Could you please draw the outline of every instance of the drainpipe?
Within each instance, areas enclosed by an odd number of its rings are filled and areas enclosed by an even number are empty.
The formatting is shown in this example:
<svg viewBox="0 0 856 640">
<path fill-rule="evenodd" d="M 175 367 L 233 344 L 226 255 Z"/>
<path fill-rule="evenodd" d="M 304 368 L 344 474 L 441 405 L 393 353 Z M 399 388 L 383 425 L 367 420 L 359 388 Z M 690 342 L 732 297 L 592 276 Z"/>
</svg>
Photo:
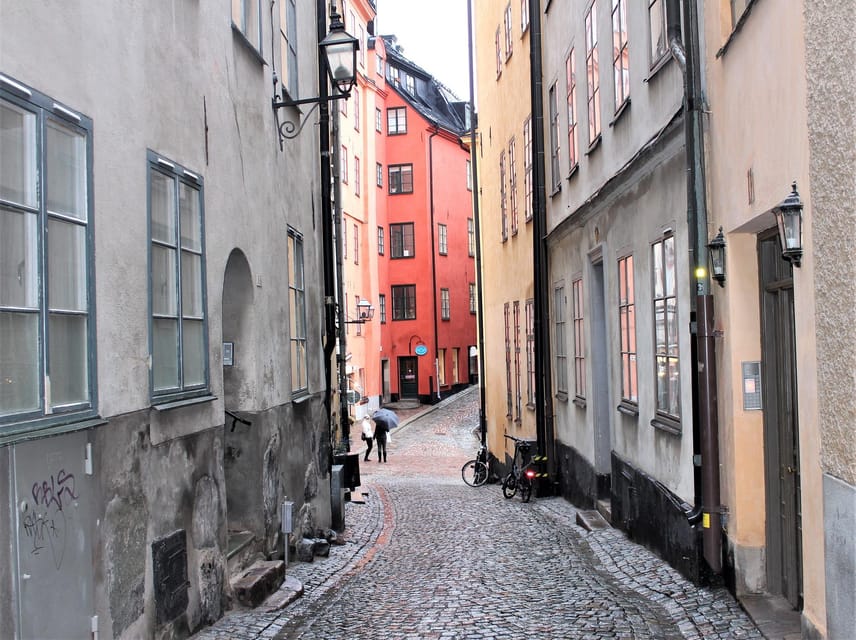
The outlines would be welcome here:
<svg viewBox="0 0 856 640">
<path fill-rule="evenodd" d="M 710 285 L 707 244 L 706 184 L 704 175 L 703 116 L 698 18 L 695 0 L 683 0 L 684 30 L 688 40 L 688 47 L 681 42 L 679 18 L 680 8 L 678 0 L 667 0 L 667 33 L 672 54 L 683 71 L 684 79 L 685 130 L 687 163 L 688 226 L 691 279 L 696 285 L 696 296 L 691 298 L 691 326 L 697 375 L 692 384 L 694 424 L 694 442 L 696 470 L 696 483 L 701 482 L 701 503 L 699 508 L 697 486 L 696 493 L 696 507 L 687 515 L 693 524 L 701 514 L 704 558 L 715 575 L 722 572 L 722 545 L 719 446 L 713 301 Z"/>
<path fill-rule="evenodd" d="M 433 139 L 439 132 L 439 128 L 436 123 L 432 123 L 435 130 L 429 135 L 429 188 L 430 210 L 430 221 L 431 225 L 430 230 L 432 258 L 431 262 L 432 274 L 432 286 L 434 336 L 435 374 L 436 401 L 440 401 L 439 360 L 438 331 L 437 290 L 436 256 L 435 241 L 435 230 L 434 225 L 435 219 L 433 157 Z"/>
<path fill-rule="evenodd" d="M 479 421 L 481 445 L 487 447 L 486 400 L 484 386 L 484 348 L 483 301 L 481 259 L 479 194 L 476 143 L 477 116 L 475 111 L 474 98 L 474 56 L 473 33 L 472 4 L 473 0 L 467 1 L 468 27 L 469 82 L 470 130 L 470 153 L 471 165 L 475 244 L 475 264 L 477 300 L 477 319 L 480 405 Z"/>
<path fill-rule="evenodd" d="M 545 243 L 546 231 L 546 210 L 544 133 L 541 28 L 541 0 L 529 0 L 530 42 L 530 81 L 532 112 L 531 117 L 533 169 L 533 251 L 535 324 L 534 328 L 535 354 L 534 362 L 536 379 L 535 392 L 536 428 L 539 454 L 547 457 L 547 473 L 552 482 L 556 482 L 555 442 L 554 438 L 549 343 L 548 267 Z"/>
<path fill-rule="evenodd" d="M 346 328 L 346 313 L 344 293 L 344 273 L 343 246 L 345 229 L 342 224 L 341 191 L 340 169 L 341 165 L 341 158 L 339 130 L 339 108 L 334 108 L 332 119 L 332 141 L 333 151 L 332 156 L 333 224 L 337 241 L 336 259 L 337 296 L 339 303 L 337 307 L 338 333 L 338 352 L 337 357 L 339 377 L 340 409 L 339 440 L 338 447 L 345 452 L 350 452 L 350 426 L 348 422 L 349 414 L 347 391 L 348 384 L 346 370 L 347 341 Z"/>
</svg>

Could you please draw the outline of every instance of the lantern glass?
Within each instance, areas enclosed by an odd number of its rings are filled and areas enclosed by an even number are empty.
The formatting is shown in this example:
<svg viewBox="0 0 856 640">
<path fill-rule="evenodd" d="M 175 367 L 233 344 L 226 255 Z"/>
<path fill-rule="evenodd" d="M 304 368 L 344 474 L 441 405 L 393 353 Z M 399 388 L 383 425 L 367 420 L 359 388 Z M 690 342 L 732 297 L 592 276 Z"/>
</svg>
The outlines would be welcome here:
<svg viewBox="0 0 856 640">
<path fill-rule="evenodd" d="M 708 245 L 711 265 L 711 274 L 714 280 L 718 281 L 721 286 L 724 286 L 725 276 L 725 253 L 726 245 L 722 230 L 721 226 L 718 233 Z"/>
<path fill-rule="evenodd" d="M 330 32 L 319 45 L 323 49 L 330 78 L 333 83 L 341 93 L 348 94 L 354 85 L 356 78 L 356 54 L 358 47 L 358 41 L 343 29 L 332 28 Z"/>
<path fill-rule="evenodd" d="M 801 200 L 795 182 L 790 194 L 779 206 L 774 209 L 783 258 L 791 261 L 794 265 L 799 266 L 802 254 L 802 217 L 803 209 Z"/>
</svg>

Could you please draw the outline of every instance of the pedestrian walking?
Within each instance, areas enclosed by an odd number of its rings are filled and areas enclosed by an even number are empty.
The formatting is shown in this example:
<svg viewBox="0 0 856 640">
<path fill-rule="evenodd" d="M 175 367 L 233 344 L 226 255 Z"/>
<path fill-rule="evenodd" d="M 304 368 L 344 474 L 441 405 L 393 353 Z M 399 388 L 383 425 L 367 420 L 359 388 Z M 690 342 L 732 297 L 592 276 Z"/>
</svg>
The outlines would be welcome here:
<svg viewBox="0 0 856 640">
<path fill-rule="evenodd" d="M 361 439 L 366 443 L 366 447 L 364 461 L 368 461 L 373 447 L 374 431 L 371 419 L 367 416 L 364 416 L 362 423 L 362 430 Z"/>
<path fill-rule="evenodd" d="M 386 409 L 379 409 L 372 416 L 375 426 L 374 437 L 377 444 L 378 458 L 378 462 L 387 462 L 387 449 L 388 435 L 392 427 L 398 426 L 398 416 L 393 412 Z"/>
</svg>

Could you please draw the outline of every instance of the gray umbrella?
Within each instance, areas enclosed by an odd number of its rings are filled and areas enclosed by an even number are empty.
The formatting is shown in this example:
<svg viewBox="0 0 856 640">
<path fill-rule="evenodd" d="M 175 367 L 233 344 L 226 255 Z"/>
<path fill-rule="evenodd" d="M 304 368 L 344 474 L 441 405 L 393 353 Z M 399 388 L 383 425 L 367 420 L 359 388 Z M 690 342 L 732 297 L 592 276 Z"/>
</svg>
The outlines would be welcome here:
<svg viewBox="0 0 856 640">
<path fill-rule="evenodd" d="M 399 418 L 393 411 L 384 408 L 380 408 L 373 413 L 372 418 L 375 422 L 381 422 L 385 424 L 388 430 L 391 430 L 399 426 Z"/>
</svg>

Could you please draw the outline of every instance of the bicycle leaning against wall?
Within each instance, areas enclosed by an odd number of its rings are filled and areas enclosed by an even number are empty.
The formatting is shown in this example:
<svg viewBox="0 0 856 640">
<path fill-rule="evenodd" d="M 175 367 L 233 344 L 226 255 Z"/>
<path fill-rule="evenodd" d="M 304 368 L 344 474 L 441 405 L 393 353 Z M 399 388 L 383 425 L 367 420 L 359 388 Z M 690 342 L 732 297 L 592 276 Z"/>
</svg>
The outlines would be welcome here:
<svg viewBox="0 0 856 640">
<path fill-rule="evenodd" d="M 531 458 L 530 451 L 532 447 L 532 442 L 506 434 L 505 438 L 512 440 L 514 444 L 514 453 L 511 470 L 502 481 L 503 496 L 507 499 L 513 498 L 519 490 L 522 502 L 530 502 L 536 470 L 530 464 L 525 464 Z"/>
<path fill-rule="evenodd" d="M 481 444 L 475 459 L 467 461 L 463 466 L 461 471 L 464 482 L 469 486 L 476 487 L 484 485 L 488 479 L 489 471 L 487 461 L 487 449 L 485 444 Z"/>
</svg>

